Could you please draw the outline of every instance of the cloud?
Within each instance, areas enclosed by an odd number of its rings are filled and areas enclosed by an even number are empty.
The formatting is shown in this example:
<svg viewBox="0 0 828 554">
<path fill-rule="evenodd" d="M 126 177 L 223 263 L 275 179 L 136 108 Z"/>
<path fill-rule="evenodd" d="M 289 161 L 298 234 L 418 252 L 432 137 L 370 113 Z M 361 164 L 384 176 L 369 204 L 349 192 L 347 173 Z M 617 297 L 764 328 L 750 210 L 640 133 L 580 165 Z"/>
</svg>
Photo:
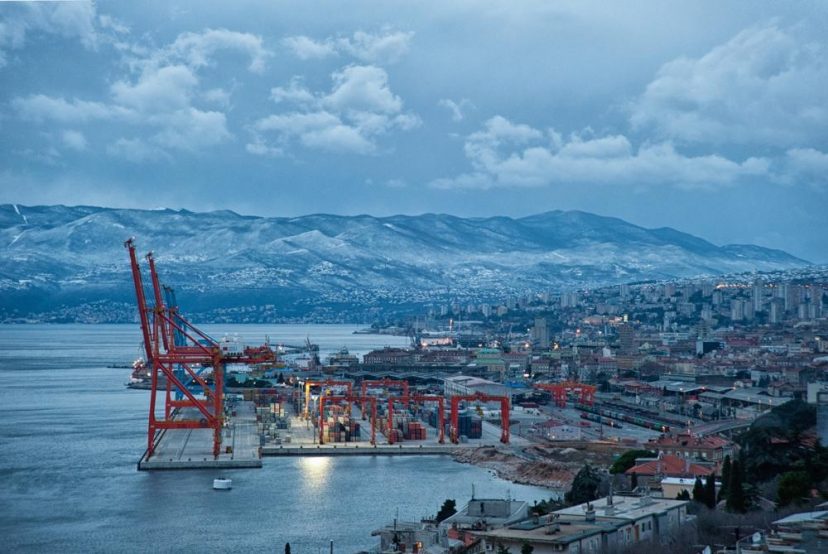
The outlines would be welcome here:
<svg viewBox="0 0 828 554">
<path fill-rule="evenodd" d="M 180 34 L 173 43 L 159 53 L 158 58 L 165 60 L 169 59 L 182 60 L 192 67 L 197 68 L 209 65 L 214 54 L 220 50 L 231 50 L 243 52 L 249 56 L 250 60 L 248 67 L 249 71 L 260 74 L 264 71 L 267 59 L 271 56 L 271 52 L 264 47 L 261 37 L 252 34 L 233 31 L 225 29 L 207 29 L 199 33 L 188 32 Z"/>
<path fill-rule="evenodd" d="M 273 147 L 268 145 L 259 139 L 255 139 L 253 142 L 246 144 L 245 148 L 247 152 L 258 156 L 279 157 L 283 155 L 284 151 L 280 148 Z"/>
<path fill-rule="evenodd" d="M 230 106 L 231 92 L 220 88 L 215 88 L 203 92 L 200 97 L 209 103 L 221 107 L 226 108 Z"/>
<path fill-rule="evenodd" d="M 459 122 L 463 120 L 465 115 L 463 111 L 466 108 L 474 108 L 473 104 L 467 99 L 463 98 L 458 103 L 450 99 L 440 99 L 438 102 L 438 106 L 448 109 L 451 115 L 451 119 L 455 122 Z"/>
<path fill-rule="evenodd" d="M 6 3 L 3 7 L 3 17 L 0 21 L 0 69 L 8 63 L 8 51 L 23 48 L 30 34 L 41 33 L 53 34 L 69 39 L 78 39 L 84 47 L 91 50 L 97 48 L 99 37 L 95 29 L 95 4 L 91 2 L 58 2 L 50 3 L 27 2 L 23 3 Z"/>
<path fill-rule="evenodd" d="M 319 59 L 345 54 L 365 63 L 382 65 L 396 63 L 409 51 L 414 32 L 393 31 L 386 28 L 377 33 L 357 31 L 350 37 L 342 36 L 331 37 L 321 40 L 315 40 L 309 37 L 302 35 L 287 37 L 282 40 L 282 44 L 293 52 L 299 59 Z"/>
<path fill-rule="evenodd" d="M 407 184 L 405 180 L 397 178 L 393 178 L 386 181 L 385 186 L 390 188 L 399 189 L 406 188 Z"/>
<path fill-rule="evenodd" d="M 87 141 L 83 133 L 73 130 L 65 130 L 61 135 L 62 143 L 68 148 L 77 151 L 84 151 L 87 147 Z"/>
<path fill-rule="evenodd" d="M 130 27 L 111 15 L 102 14 L 98 16 L 98 22 L 101 28 L 110 29 L 117 34 L 130 34 Z"/>
<path fill-rule="evenodd" d="M 150 66 L 143 71 L 135 84 L 125 81 L 116 82 L 111 88 L 113 98 L 116 103 L 125 106 L 144 112 L 177 110 L 189 106 L 193 91 L 198 84 L 198 79 L 191 68 L 181 65 L 174 65 L 157 68 Z"/>
<path fill-rule="evenodd" d="M 107 146 L 107 153 L 111 156 L 123 159 L 130 162 L 135 163 L 153 162 L 163 160 L 170 160 L 169 155 L 159 148 L 140 139 L 131 139 L 121 138 L 114 143 Z"/>
<path fill-rule="evenodd" d="M 309 113 L 293 112 L 281 115 L 272 115 L 259 121 L 255 125 L 256 130 L 262 132 L 276 132 L 281 143 L 286 143 L 293 139 L 298 139 L 300 143 L 306 147 L 332 151 L 347 152 L 366 154 L 373 152 L 375 147 L 373 143 L 362 135 L 358 129 L 345 124 L 339 116 L 325 111 L 318 111 Z M 248 152 L 256 154 L 266 153 L 270 156 L 270 151 L 261 137 L 257 135 L 254 139 L 254 147 L 247 148 Z"/>
<path fill-rule="evenodd" d="M 335 111 L 342 111 L 393 114 L 399 112 L 402 108 L 402 100 L 392 93 L 388 85 L 388 75 L 383 69 L 373 66 L 348 66 L 341 71 L 332 73 L 334 87 L 331 93 L 322 99 L 322 105 Z"/>
<path fill-rule="evenodd" d="M 786 151 L 785 167 L 786 171 L 786 181 L 792 184 L 803 183 L 828 189 L 828 154 L 812 148 L 797 148 Z"/>
<path fill-rule="evenodd" d="M 224 142 L 232 137 L 226 126 L 226 117 L 224 113 L 215 111 L 204 111 L 189 107 L 175 111 L 163 117 L 162 122 L 163 129 L 153 138 L 158 144 L 170 148 L 194 152 Z"/>
<path fill-rule="evenodd" d="M 350 54 L 361 61 L 370 63 L 389 64 L 397 62 L 409 51 L 410 43 L 414 36 L 414 32 L 394 32 L 386 31 L 381 34 L 372 34 L 357 30 L 351 38 L 341 38 L 336 41 L 340 49 Z"/>
<path fill-rule="evenodd" d="M 285 102 L 303 105 L 308 105 L 316 103 L 317 97 L 309 90 L 304 85 L 304 80 L 298 76 L 294 76 L 287 87 L 275 87 L 271 89 L 271 98 L 275 103 Z"/>
<path fill-rule="evenodd" d="M 294 110 L 268 116 L 260 119 L 250 127 L 254 134 L 252 143 L 247 147 L 247 151 L 254 154 L 273 155 L 263 134 L 275 134 L 278 143 L 277 150 L 281 151 L 294 141 L 307 148 L 363 154 L 375 153 L 377 146 L 376 139 L 394 129 L 409 130 L 420 124 L 420 119 L 414 114 L 403 112 L 403 101 L 390 90 L 386 71 L 376 66 L 351 65 L 331 74 L 332 87 L 329 93 L 315 93 L 306 88 L 301 78 L 295 77 L 285 87 L 276 87 L 271 90 L 271 99 L 280 104 L 292 104 Z"/>
<path fill-rule="evenodd" d="M 824 140 L 828 119 L 828 53 L 823 42 L 805 40 L 799 30 L 780 28 L 775 22 L 744 30 L 727 42 L 714 48 L 700 58 L 679 58 L 662 66 L 641 97 L 633 103 L 630 120 L 635 130 L 652 131 L 659 139 L 671 139 L 689 143 L 765 145 L 780 147 L 800 146 L 814 140 Z"/>
<path fill-rule="evenodd" d="M 282 40 L 283 45 L 293 51 L 296 56 L 302 60 L 313 59 L 320 59 L 331 56 L 336 56 L 337 52 L 333 43 L 329 42 L 318 42 L 306 36 L 295 36 L 291 37 L 287 37 Z"/>
<path fill-rule="evenodd" d="M 131 109 L 124 107 L 101 102 L 72 99 L 57 98 L 41 94 L 36 94 L 25 97 L 17 97 L 12 100 L 11 105 L 21 118 L 40 123 L 45 121 L 52 120 L 63 123 L 84 123 L 99 120 L 129 120 L 135 118 L 137 114 Z"/>
<path fill-rule="evenodd" d="M 636 149 L 624 135 L 611 135 L 594 138 L 573 133 L 566 141 L 554 130 L 543 132 L 524 124 L 515 124 L 503 117 L 497 116 L 487 121 L 483 129 L 468 136 L 464 145 L 465 154 L 474 171 L 454 177 L 438 179 L 430 183 L 433 188 L 486 189 L 498 187 L 535 187 L 555 185 L 607 185 L 646 186 L 671 185 L 683 188 L 706 188 L 733 184 L 768 175 L 770 162 L 763 158 L 751 158 L 738 162 L 717 155 L 683 156 L 669 143 L 643 144 Z"/>
<path fill-rule="evenodd" d="M 111 84 L 109 101 L 93 101 L 55 97 L 39 94 L 14 98 L 11 102 L 12 107 L 22 119 L 43 123 L 49 121 L 73 124 L 91 123 L 98 121 L 116 122 L 147 128 L 150 134 L 149 138 L 120 138 L 106 150 L 110 155 L 135 162 L 171 159 L 162 153 L 166 150 L 194 152 L 222 143 L 232 138 L 227 126 L 227 118 L 223 112 L 201 108 L 195 104 L 198 99 L 217 107 L 229 107 L 230 93 L 222 89 L 211 89 L 200 93 L 198 71 L 211 64 L 213 55 L 220 49 L 242 51 L 250 57 L 249 71 L 262 71 L 269 52 L 263 47 L 261 37 L 220 29 L 208 29 L 200 33 L 181 33 L 170 45 L 151 51 L 133 48 L 131 52 L 143 52 L 143 56 L 130 62 L 133 73 Z M 113 20 L 106 20 L 104 24 L 122 33 L 128 32 Z M 76 139 L 72 144 L 77 146 L 81 143 Z"/>
</svg>

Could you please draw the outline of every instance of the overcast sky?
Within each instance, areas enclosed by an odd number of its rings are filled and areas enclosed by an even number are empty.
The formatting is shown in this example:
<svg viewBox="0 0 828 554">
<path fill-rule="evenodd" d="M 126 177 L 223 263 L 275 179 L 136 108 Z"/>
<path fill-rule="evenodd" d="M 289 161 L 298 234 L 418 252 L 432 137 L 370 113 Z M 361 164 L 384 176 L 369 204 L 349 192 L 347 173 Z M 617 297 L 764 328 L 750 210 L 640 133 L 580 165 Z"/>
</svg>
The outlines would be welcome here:
<svg viewBox="0 0 828 554">
<path fill-rule="evenodd" d="M 812 261 L 828 263 L 828 2 L 552 2 L 249 2 L 165 2 L 0 3 L 0 202 L 205 210 L 229 208 L 244 214 L 288 216 L 316 213 L 391 215 L 439 212 L 468 216 L 525 215 L 556 209 L 575 209 L 619 217 L 646 227 L 672 226 L 718 243 L 751 243 L 783 249 Z"/>
</svg>

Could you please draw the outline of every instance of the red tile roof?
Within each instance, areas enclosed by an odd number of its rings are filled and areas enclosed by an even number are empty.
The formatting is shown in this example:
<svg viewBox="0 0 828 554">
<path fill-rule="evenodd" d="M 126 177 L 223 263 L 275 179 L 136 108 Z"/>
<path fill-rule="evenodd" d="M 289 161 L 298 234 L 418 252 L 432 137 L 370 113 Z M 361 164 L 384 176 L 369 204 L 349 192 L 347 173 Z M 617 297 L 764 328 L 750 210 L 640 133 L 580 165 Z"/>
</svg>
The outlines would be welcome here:
<svg viewBox="0 0 828 554">
<path fill-rule="evenodd" d="M 714 472 L 714 469 L 693 463 L 687 459 L 672 455 L 663 455 L 657 459 L 645 462 L 635 466 L 627 470 L 625 474 L 630 474 L 634 473 L 638 475 L 649 476 L 661 475 L 675 477 L 688 477 L 705 476 Z"/>
<path fill-rule="evenodd" d="M 694 436 L 686 433 L 671 435 L 663 435 L 651 442 L 658 446 L 679 448 L 683 447 L 696 448 L 706 448 L 713 449 L 726 447 L 732 443 L 729 440 L 713 435 L 702 437 Z"/>
</svg>

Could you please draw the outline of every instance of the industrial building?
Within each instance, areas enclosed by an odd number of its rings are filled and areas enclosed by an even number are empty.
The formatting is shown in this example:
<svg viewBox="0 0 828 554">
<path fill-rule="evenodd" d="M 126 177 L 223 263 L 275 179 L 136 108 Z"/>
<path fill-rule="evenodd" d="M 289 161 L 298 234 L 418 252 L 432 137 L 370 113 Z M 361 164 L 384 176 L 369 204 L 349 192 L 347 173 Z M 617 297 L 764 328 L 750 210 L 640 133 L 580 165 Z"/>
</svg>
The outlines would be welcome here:
<svg viewBox="0 0 828 554">
<path fill-rule="evenodd" d="M 536 554 L 599 552 L 609 552 L 652 541 L 665 542 L 681 527 L 688 522 L 687 507 L 688 502 L 646 496 L 640 497 L 611 496 L 556 511 L 546 516 L 526 520 L 516 524 L 477 533 L 482 540 L 481 551 L 492 551 L 501 545 L 517 553 L 525 542 L 532 546 Z"/>
<path fill-rule="evenodd" d="M 509 397 L 511 392 L 509 387 L 503 384 L 481 378 L 464 375 L 458 375 L 445 378 L 444 383 L 444 392 L 446 397 L 457 396 L 465 396 L 477 394 L 485 394 L 495 396 L 504 396 Z"/>
</svg>

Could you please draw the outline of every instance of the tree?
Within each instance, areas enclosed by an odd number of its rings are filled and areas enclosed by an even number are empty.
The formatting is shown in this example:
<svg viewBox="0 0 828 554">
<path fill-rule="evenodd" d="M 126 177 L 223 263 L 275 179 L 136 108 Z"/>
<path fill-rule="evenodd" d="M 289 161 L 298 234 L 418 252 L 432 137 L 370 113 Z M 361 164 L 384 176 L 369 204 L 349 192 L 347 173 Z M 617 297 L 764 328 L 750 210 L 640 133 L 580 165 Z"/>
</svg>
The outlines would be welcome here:
<svg viewBox="0 0 828 554">
<path fill-rule="evenodd" d="M 728 491 L 731 477 L 731 459 L 728 454 L 724 459 L 722 469 L 722 485 L 719 492 L 719 501 L 724 500 L 727 496 Z"/>
<path fill-rule="evenodd" d="M 746 513 L 746 500 L 743 486 L 742 469 L 742 465 L 738 460 L 734 460 L 731 465 L 730 483 L 728 489 L 727 501 L 726 506 L 729 512 Z"/>
<path fill-rule="evenodd" d="M 632 473 L 630 477 L 630 486 L 632 490 L 635 490 L 638 486 L 638 482 L 637 473 Z"/>
<path fill-rule="evenodd" d="M 705 484 L 705 504 L 711 509 L 715 509 L 717 503 L 716 500 L 715 473 L 710 473 L 707 477 Z"/>
<path fill-rule="evenodd" d="M 802 434 L 816 424 L 816 409 L 802 400 L 795 399 L 776 407 L 756 419 L 751 425 L 748 431 L 744 432 L 738 439 L 745 457 L 742 464 L 743 481 L 754 483 L 762 482 L 788 471 L 798 463 L 802 462 L 813 449 L 803 447 L 801 440 Z"/>
<path fill-rule="evenodd" d="M 284 549 L 284 554 L 291 554 L 291 548 L 289 543 L 286 543 Z"/>
<path fill-rule="evenodd" d="M 534 547 L 530 544 L 528 542 L 524 541 L 521 546 L 520 554 L 533 554 L 534 550 Z"/>
<path fill-rule="evenodd" d="M 683 500 L 688 501 L 691 499 L 690 494 L 686 489 L 684 489 L 678 493 L 676 499 L 679 500 Z"/>
<path fill-rule="evenodd" d="M 499 554 L 511 554 L 511 550 L 503 545 L 502 543 L 498 543 L 496 553 Z"/>
<path fill-rule="evenodd" d="M 536 516 L 540 516 L 545 515 L 551 512 L 556 509 L 564 507 L 562 503 L 559 499 L 550 499 L 548 500 L 543 500 L 539 503 L 536 501 L 534 505 L 530 509 L 530 515 Z"/>
<path fill-rule="evenodd" d="M 597 470 L 593 468 L 587 462 L 578 473 L 574 479 L 570 491 L 565 494 L 565 499 L 568 504 L 580 504 L 594 500 L 598 497 L 598 488 L 601 482 L 601 477 Z"/>
<path fill-rule="evenodd" d="M 692 497 L 693 501 L 701 503 L 706 504 L 705 499 L 705 489 L 703 484 L 700 478 L 696 476 L 696 478 L 692 493 Z"/>
<path fill-rule="evenodd" d="M 633 467 L 637 458 L 654 458 L 657 453 L 647 450 L 631 450 L 624 453 L 614 461 L 609 471 L 613 474 L 625 473 L 629 469 Z"/>
<path fill-rule="evenodd" d="M 456 503 L 454 499 L 448 499 L 444 501 L 444 502 L 436 516 L 437 522 L 441 522 L 448 518 L 456 513 Z"/>
<path fill-rule="evenodd" d="M 807 498 L 813 485 L 810 475 L 803 471 L 794 471 L 783 474 L 779 482 L 777 493 L 780 506 L 786 506 L 794 502 L 799 503 L 803 498 Z"/>
</svg>

